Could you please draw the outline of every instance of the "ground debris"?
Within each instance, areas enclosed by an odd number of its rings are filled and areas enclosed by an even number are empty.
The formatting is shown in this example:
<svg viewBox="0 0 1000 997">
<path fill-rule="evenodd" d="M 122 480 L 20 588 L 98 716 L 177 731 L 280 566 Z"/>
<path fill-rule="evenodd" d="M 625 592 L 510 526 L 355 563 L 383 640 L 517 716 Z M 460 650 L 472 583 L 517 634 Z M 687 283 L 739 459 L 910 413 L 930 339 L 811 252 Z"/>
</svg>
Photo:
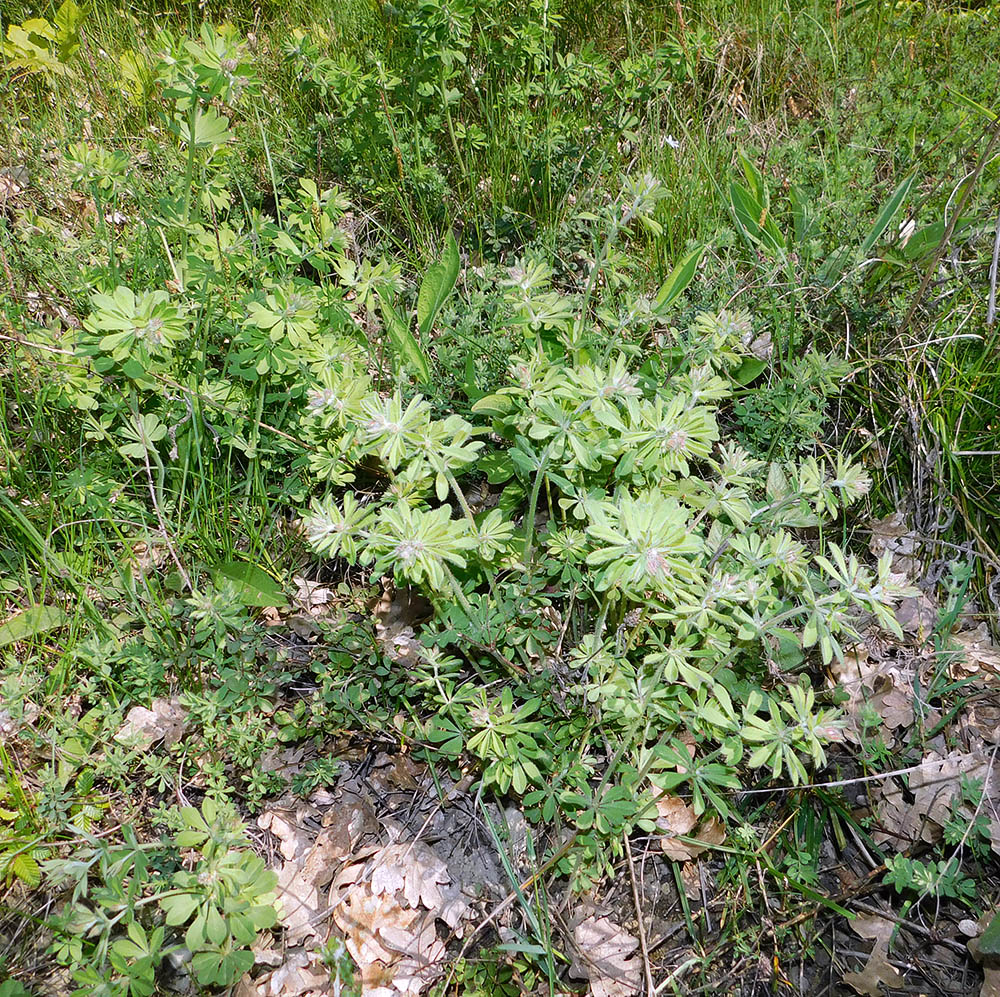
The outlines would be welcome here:
<svg viewBox="0 0 1000 997">
<path fill-rule="evenodd" d="M 165 747 L 169 747 L 179 741 L 184 734 L 187 726 L 187 712 L 177 696 L 169 699 L 161 698 L 153 701 L 150 708 L 138 706 L 132 708 L 126 716 L 125 722 L 114 736 L 116 742 L 133 746 L 143 751 L 147 750 L 161 739 Z"/>
<path fill-rule="evenodd" d="M 844 973 L 843 982 L 853 988 L 858 994 L 870 997 L 880 997 L 881 993 L 880 984 L 893 988 L 904 987 L 905 980 L 901 975 L 888 961 L 888 946 L 895 927 L 894 921 L 873 915 L 856 917 L 850 923 L 853 930 L 863 938 L 874 940 L 873 948 L 864 967 L 860 971 Z"/>
<path fill-rule="evenodd" d="M 1000 771 L 995 763 L 979 751 L 966 753 L 955 751 L 944 756 L 932 751 L 908 776 L 908 793 L 897 780 L 888 780 L 872 793 L 872 806 L 881 826 L 872 835 L 879 845 L 888 845 L 901 853 L 920 843 L 935 843 L 941 840 L 944 826 L 955 811 L 963 819 L 971 820 L 975 815 L 969 803 L 963 800 L 962 780 L 981 780 L 983 799 L 980 811 L 988 818 L 992 850 L 1000 855 Z"/>
<path fill-rule="evenodd" d="M 609 918 L 591 915 L 573 927 L 573 940 L 576 948 L 569 972 L 572 977 L 589 980 L 591 997 L 626 997 L 639 993 L 642 977 L 641 960 L 632 955 L 639 946 L 638 940 Z"/>
</svg>

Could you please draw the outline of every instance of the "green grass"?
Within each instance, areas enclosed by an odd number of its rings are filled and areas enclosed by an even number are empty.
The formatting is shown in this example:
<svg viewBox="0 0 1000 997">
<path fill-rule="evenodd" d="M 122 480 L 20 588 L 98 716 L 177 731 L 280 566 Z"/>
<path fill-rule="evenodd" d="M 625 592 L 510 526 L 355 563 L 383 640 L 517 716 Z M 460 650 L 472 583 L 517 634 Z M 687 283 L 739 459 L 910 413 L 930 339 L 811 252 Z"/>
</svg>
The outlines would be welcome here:
<svg viewBox="0 0 1000 997">
<path fill-rule="evenodd" d="M 433 418 L 468 417 L 493 445 L 510 428 L 484 422 L 513 355 L 570 356 L 566 370 L 622 352 L 653 383 L 735 349 L 736 402 L 720 411 L 722 431 L 762 459 L 852 454 L 876 479 L 862 514 L 830 533 L 863 553 L 864 516 L 904 509 L 922 536 L 932 572 L 960 553 L 975 563 L 972 593 L 994 627 L 999 553 L 997 328 L 984 323 L 997 194 L 997 7 L 954 3 L 699 2 L 319 2 L 302 11 L 285 4 L 95 2 L 69 55 L 44 61 L 5 48 L 0 66 L 0 621 L 28 607 L 62 607 L 66 620 L 0 646 L 2 688 L 21 740 L 3 756 L 4 857 L 29 846 L 41 861 L 70 852 L 109 812 L 127 823 L 130 793 L 141 784 L 155 800 L 159 825 L 181 832 L 167 788 L 184 765 L 201 765 L 208 795 L 256 806 L 280 786 L 257 770 L 263 747 L 349 725 L 360 738 L 398 721 L 422 736 L 420 712 L 458 675 L 446 660 L 417 700 L 356 620 L 333 628 L 315 714 L 272 718 L 263 702 L 287 679 L 258 625 L 259 602 L 241 605 L 219 575 L 220 566 L 257 566 L 286 590 L 295 574 L 335 573 L 347 614 L 373 593 L 361 567 L 317 567 L 298 521 L 314 496 L 344 489 L 340 431 L 317 425 L 309 391 L 341 391 L 346 370 L 382 395 L 427 396 Z M 463 673 L 471 683 L 512 685 L 543 712 L 525 722 L 562 732 L 557 696 L 525 678 L 554 606 L 569 649 L 606 624 L 628 633 L 624 608 L 590 590 L 589 568 L 544 584 L 537 530 L 558 516 L 563 479 L 548 467 L 508 481 L 500 508 L 526 561 L 518 591 L 450 562 L 457 593 L 518 607 Z M 775 857 L 755 849 L 750 833 L 768 814 L 735 814 L 723 880 L 733 904 L 788 877 L 800 886 L 783 922 L 816 905 L 802 851 L 817 855 L 825 822 L 864 836 L 841 799 L 811 797 L 782 831 Z M 176 750 L 141 758 L 112 746 L 126 710 L 168 693 L 188 696 L 198 730 Z M 423 331 L 387 330 L 396 312 L 409 330 L 427 271 L 441 265 L 450 230 L 462 250 L 459 283 Z M 548 895 L 518 896 L 538 956 L 516 967 L 552 992 L 560 982 Z M 602 878 L 615 843 L 549 858 L 552 874 Z M 699 249 L 697 273 L 663 315 L 649 305 L 677 263 Z M 509 284 L 540 263 L 551 272 L 527 297 L 556 314 L 536 329 Z M 731 337 L 745 311 L 775 347 L 759 365 Z M 57 6 L 0 0 L 0 34 L 34 15 L 56 20 Z M 107 296 L 124 284 L 153 311 L 119 328 Z M 368 500 L 380 495 L 387 471 L 369 454 L 349 487 Z M 735 915 L 714 956 L 765 944 Z M 598 789 L 628 787 L 630 727 Z M 761 661 L 740 674 L 734 695 L 777 688 Z M 655 194 L 627 225 L 616 215 L 641 177 Z M 468 992 L 491 985 L 491 969 L 462 965 Z M 435 623 L 461 631 L 460 612 L 437 603 Z M 604 675 L 598 701 L 620 701 L 617 672 Z M 182 141 L 197 111 L 206 130 L 200 143 Z M 695 953 L 706 982 L 719 966 L 703 948 Z M 419 749 L 443 766 L 455 758 L 423 741 Z M 184 334 L 157 352 L 173 321 Z M 750 215 L 733 212 L 741 196 L 754 198 Z M 437 486 L 465 502 L 457 482 Z M 484 467 L 461 483 L 478 488 Z"/>
</svg>

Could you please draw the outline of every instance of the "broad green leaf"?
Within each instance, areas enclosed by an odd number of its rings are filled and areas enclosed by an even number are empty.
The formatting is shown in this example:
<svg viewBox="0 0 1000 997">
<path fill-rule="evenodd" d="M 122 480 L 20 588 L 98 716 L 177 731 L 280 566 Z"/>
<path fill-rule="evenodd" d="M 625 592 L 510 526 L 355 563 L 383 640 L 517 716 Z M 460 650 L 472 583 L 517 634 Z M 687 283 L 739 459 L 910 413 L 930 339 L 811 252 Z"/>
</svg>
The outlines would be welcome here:
<svg viewBox="0 0 1000 997">
<path fill-rule="evenodd" d="M 0 997 L 33 997 L 30 991 L 17 981 L 9 979 L 0 984 Z"/>
<path fill-rule="evenodd" d="M 514 463 L 506 452 L 493 452 L 485 455 L 478 460 L 476 466 L 478 470 L 486 473 L 487 481 L 492 484 L 502 483 L 510 479 L 514 473 Z"/>
<path fill-rule="evenodd" d="M 392 346 L 400 361 L 413 370 L 421 383 L 429 383 L 431 376 L 430 362 L 427 356 L 401 316 L 383 295 L 381 291 L 376 291 L 386 331 Z"/>
<path fill-rule="evenodd" d="M 740 166 L 749 186 L 749 190 L 755 200 L 761 204 L 765 204 L 767 199 L 766 190 L 762 176 L 756 166 L 745 154 L 742 150 L 738 150 L 737 155 Z"/>
<path fill-rule="evenodd" d="M 735 379 L 741 386 L 746 386 L 753 382 L 768 366 L 768 361 L 754 357 L 747 357 L 742 363 L 735 373 Z"/>
<path fill-rule="evenodd" d="M 177 132 L 184 144 L 193 144 L 196 149 L 206 149 L 224 145 L 233 137 L 233 133 L 228 129 L 229 119 L 210 108 L 204 109 L 197 107 L 194 113 L 194 126 L 193 133 L 188 117 L 181 117 L 177 123 Z"/>
<path fill-rule="evenodd" d="M 664 309 L 670 306 L 683 292 L 690 284 L 697 271 L 697 267 L 706 247 L 701 246 L 682 258 L 669 275 L 659 290 L 655 303 L 656 309 Z"/>
<path fill-rule="evenodd" d="M 214 944 L 221 945 L 228 935 L 226 924 L 219 911 L 213 904 L 208 907 L 206 918 L 206 933 L 209 940 Z"/>
<path fill-rule="evenodd" d="M 259 567 L 245 562 L 235 561 L 222 563 L 213 572 L 217 586 L 224 579 L 236 585 L 236 596 L 242 605 L 249 607 L 281 607 L 287 604 L 281 585 Z"/>
<path fill-rule="evenodd" d="M 859 248 L 862 256 L 866 255 L 885 231 L 906 197 L 915 179 L 915 175 L 911 175 L 902 181 L 882 208 L 875 222 Z"/>
<path fill-rule="evenodd" d="M 514 408 L 514 399 L 509 395 L 497 393 L 482 397 L 472 405 L 471 409 L 473 413 L 500 417 L 507 414 Z"/>
<path fill-rule="evenodd" d="M 8 860 L 6 870 L 8 877 L 15 876 L 30 888 L 35 888 L 40 884 L 41 878 L 40 870 L 37 861 L 30 855 L 25 852 L 19 852 Z"/>
<path fill-rule="evenodd" d="M 152 71 L 144 57 L 140 52 L 130 49 L 122 53 L 118 58 L 119 76 L 127 96 L 136 104 L 140 104 L 146 99 L 152 83 Z"/>
<path fill-rule="evenodd" d="M 745 187 L 733 181 L 730 185 L 730 196 L 732 209 L 741 230 L 750 241 L 773 253 L 783 251 L 786 247 L 785 240 L 770 215 L 768 206 Z"/>
<path fill-rule="evenodd" d="M 218 950 L 196 952 L 191 961 L 191 967 L 198 982 L 203 985 L 222 984 L 229 982 L 226 978 L 226 956 Z"/>
<path fill-rule="evenodd" d="M 913 233 L 902 250 L 903 256 L 908 260 L 918 260 L 928 255 L 939 247 L 944 236 L 948 223 L 943 220 L 919 228 Z M 975 220 L 972 216 L 959 218 L 953 230 L 953 236 L 962 230 L 968 228 Z"/>
<path fill-rule="evenodd" d="M 165 914 L 166 925 L 177 926 L 185 924 L 198 908 L 200 897 L 195 894 L 179 894 L 174 896 L 163 899 L 160 904 Z"/>
<path fill-rule="evenodd" d="M 459 250 L 453 233 L 449 232 L 441 260 L 428 268 L 420 287 L 417 304 L 417 319 L 418 331 L 422 338 L 427 336 L 442 305 L 454 287 L 458 277 L 460 266 Z"/>
<path fill-rule="evenodd" d="M 80 48 L 80 37 L 79 32 L 86 15 L 85 10 L 81 9 L 73 0 L 65 0 L 54 16 L 54 23 L 56 30 L 55 40 L 58 47 L 58 57 L 61 62 L 66 62 Z"/>
<path fill-rule="evenodd" d="M 28 640 L 66 625 L 70 620 L 68 614 L 59 607 L 39 605 L 28 608 L 0 626 L 0 648 L 12 643 Z"/>
<path fill-rule="evenodd" d="M 804 246 L 812 238 L 817 229 L 817 219 L 811 203 L 798 187 L 793 185 L 789 190 L 789 200 L 792 210 L 795 245 Z"/>
</svg>

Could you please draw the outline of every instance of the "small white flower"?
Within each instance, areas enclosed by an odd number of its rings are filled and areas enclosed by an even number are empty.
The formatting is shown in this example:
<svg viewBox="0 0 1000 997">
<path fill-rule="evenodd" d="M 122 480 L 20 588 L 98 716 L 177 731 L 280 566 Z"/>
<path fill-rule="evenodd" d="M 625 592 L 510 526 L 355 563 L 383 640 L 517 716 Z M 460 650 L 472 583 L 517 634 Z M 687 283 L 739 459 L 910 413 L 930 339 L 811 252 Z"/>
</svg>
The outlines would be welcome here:
<svg viewBox="0 0 1000 997">
<path fill-rule="evenodd" d="M 673 149 L 679 148 L 680 142 L 674 136 L 670 135 L 663 136 L 663 143 Z"/>
</svg>

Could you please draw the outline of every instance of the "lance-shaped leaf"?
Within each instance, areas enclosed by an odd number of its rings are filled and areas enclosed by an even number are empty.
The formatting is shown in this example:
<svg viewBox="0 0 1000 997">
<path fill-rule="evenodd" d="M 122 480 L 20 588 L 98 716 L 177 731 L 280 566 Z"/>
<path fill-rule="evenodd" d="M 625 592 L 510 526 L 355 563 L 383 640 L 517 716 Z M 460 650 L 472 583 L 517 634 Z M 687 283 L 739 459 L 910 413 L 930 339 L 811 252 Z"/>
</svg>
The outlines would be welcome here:
<svg viewBox="0 0 1000 997">
<path fill-rule="evenodd" d="M 397 356 L 402 362 L 413 370 L 420 382 L 425 383 L 430 382 L 431 374 L 430 365 L 427 355 L 411 332 L 405 320 L 380 291 L 376 291 L 384 323 L 386 333 Z"/>
<path fill-rule="evenodd" d="M 662 310 L 668 308 L 683 292 L 690 284 L 697 271 L 697 267 L 706 247 L 701 246 L 682 258 L 669 275 L 659 290 L 655 303 L 656 310 Z"/>
<path fill-rule="evenodd" d="M 427 269 L 419 291 L 417 305 L 417 315 L 418 331 L 421 337 L 426 337 L 432 328 L 434 321 L 444 302 L 453 289 L 457 280 L 460 268 L 459 251 L 453 233 L 449 232 L 441 260 Z"/>
</svg>

